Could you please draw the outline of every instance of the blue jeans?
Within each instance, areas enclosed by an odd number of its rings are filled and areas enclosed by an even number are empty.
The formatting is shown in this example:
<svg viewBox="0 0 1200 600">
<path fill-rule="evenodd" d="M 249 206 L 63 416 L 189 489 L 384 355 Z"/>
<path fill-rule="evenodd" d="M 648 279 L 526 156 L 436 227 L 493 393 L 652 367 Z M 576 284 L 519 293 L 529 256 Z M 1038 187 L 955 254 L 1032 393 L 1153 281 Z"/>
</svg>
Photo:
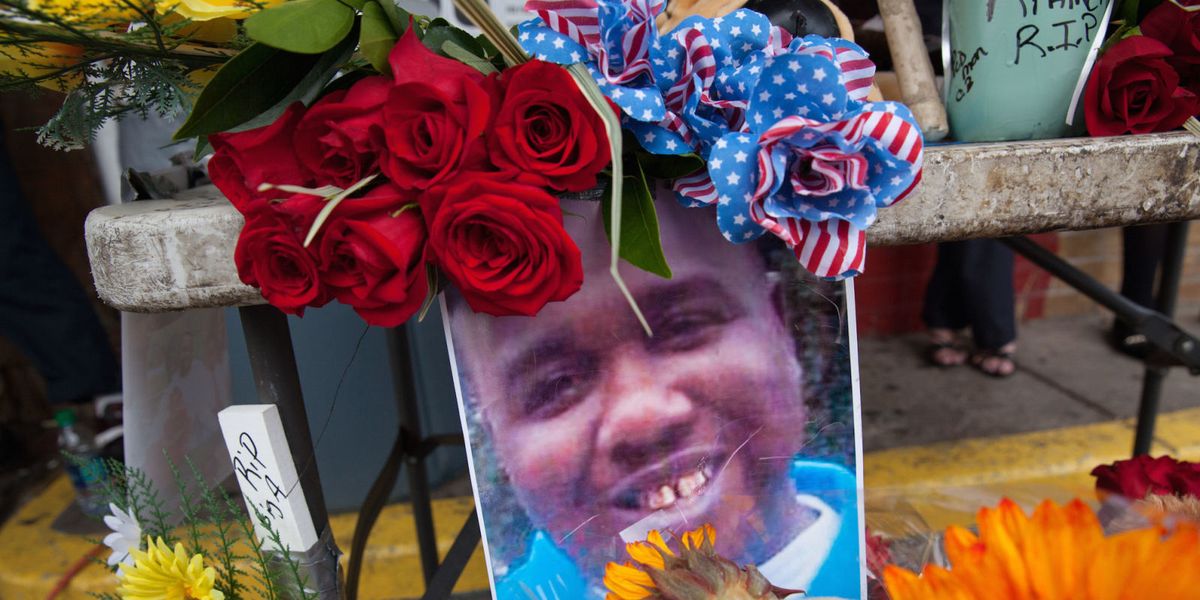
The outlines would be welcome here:
<svg viewBox="0 0 1200 600">
<path fill-rule="evenodd" d="M 97 395 L 119 390 L 119 368 L 106 334 L 83 287 L 46 241 L 26 204 L 0 136 L 0 334 L 19 348 L 35 366 L 46 381 L 48 401 L 53 404 L 89 401 Z"/>
</svg>

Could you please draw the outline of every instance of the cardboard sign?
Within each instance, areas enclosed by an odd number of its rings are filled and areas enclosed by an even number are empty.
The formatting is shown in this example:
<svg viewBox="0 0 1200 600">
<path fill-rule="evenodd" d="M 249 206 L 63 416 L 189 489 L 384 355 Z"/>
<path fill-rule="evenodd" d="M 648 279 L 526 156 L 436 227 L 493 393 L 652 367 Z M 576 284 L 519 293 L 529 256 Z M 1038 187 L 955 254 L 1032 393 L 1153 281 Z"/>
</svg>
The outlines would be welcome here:
<svg viewBox="0 0 1200 600">
<path fill-rule="evenodd" d="M 278 531 L 285 550 L 302 551 L 312 547 L 318 540 L 318 533 L 314 526 L 285 435 L 277 407 L 271 404 L 233 406 L 220 411 L 218 417 L 225 441 L 242 494 L 255 525 L 257 537 L 265 544 L 270 544 L 270 534 L 255 517 L 256 512 L 266 517 L 272 529 Z"/>
</svg>

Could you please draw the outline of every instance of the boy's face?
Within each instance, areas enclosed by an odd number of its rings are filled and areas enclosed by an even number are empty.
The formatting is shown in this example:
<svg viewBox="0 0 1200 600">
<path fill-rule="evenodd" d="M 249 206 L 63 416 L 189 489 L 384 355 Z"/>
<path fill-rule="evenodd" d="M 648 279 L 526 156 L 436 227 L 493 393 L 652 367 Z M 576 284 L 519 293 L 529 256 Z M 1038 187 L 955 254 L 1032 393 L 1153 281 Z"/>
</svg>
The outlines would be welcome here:
<svg viewBox="0 0 1200 600">
<path fill-rule="evenodd" d="M 567 301 L 548 305 L 535 318 L 475 316 L 462 304 L 452 314 L 457 351 L 479 403 L 500 460 L 519 499 L 535 523 L 580 560 L 586 574 L 596 575 L 624 530 L 661 510 L 653 526 L 695 527 L 708 521 L 717 527 L 719 549 L 728 556 L 760 561 L 778 545 L 772 526 L 796 501 L 788 473 L 792 458 L 801 448 L 805 420 L 798 361 L 761 259 L 752 246 L 734 246 L 719 236 L 710 211 L 680 208 L 669 202 L 659 202 L 663 246 L 675 276 L 668 280 L 625 266 L 621 272 L 655 334 L 647 337 L 607 271 L 609 252 L 596 203 L 571 203 L 565 225 L 583 252 L 585 278 L 582 290 Z"/>
</svg>

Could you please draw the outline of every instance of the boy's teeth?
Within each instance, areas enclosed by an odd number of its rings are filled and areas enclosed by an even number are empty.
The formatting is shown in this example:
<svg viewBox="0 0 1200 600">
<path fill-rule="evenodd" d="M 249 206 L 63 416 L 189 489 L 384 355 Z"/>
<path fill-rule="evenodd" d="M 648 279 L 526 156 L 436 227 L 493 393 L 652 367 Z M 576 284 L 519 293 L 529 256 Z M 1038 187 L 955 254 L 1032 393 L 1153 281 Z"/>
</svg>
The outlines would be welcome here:
<svg viewBox="0 0 1200 600">
<path fill-rule="evenodd" d="M 691 474 L 685 476 L 680 479 L 676 486 L 679 496 L 683 498 L 687 498 L 692 496 L 703 487 L 707 480 L 703 472 L 698 470 Z"/>
<path fill-rule="evenodd" d="M 675 490 L 670 485 L 663 485 L 656 491 L 649 493 L 648 503 L 649 507 L 656 510 L 673 505 L 676 500 Z"/>
<path fill-rule="evenodd" d="M 658 488 L 647 492 L 644 497 L 644 503 L 648 508 L 656 510 L 672 506 L 677 500 L 691 497 L 699 493 L 708 481 L 708 477 L 702 469 L 698 469 L 679 478 L 674 485 L 664 484 Z"/>
</svg>

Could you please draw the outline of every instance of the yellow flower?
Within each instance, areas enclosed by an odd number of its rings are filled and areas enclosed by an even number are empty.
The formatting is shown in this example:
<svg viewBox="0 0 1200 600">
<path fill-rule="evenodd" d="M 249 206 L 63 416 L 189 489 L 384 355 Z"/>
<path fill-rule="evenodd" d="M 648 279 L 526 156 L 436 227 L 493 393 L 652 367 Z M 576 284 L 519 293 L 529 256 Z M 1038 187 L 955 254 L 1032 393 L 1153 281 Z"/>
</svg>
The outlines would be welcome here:
<svg viewBox="0 0 1200 600">
<path fill-rule="evenodd" d="M 23 77 L 36 78 L 48 76 L 79 63 L 82 57 L 83 49 L 77 46 L 53 42 L 41 42 L 20 47 L 14 46 L 0 46 L 0 74 L 15 77 Z M 78 71 L 73 71 L 68 73 L 39 81 L 37 85 L 54 90 L 58 90 L 73 87 L 82 82 L 82 74 Z"/>
<path fill-rule="evenodd" d="M 203 556 L 199 554 L 188 557 L 182 544 L 176 543 L 173 553 L 160 538 L 153 540 L 147 539 L 147 551 L 132 550 L 133 566 L 125 568 L 119 578 L 120 584 L 116 593 L 124 600 L 225 600 L 222 591 L 214 589 L 215 573 L 213 567 L 203 567 Z"/>
<path fill-rule="evenodd" d="M 241 19 L 247 18 L 259 10 L 281 4 L 284 0 L 158 0 L 158 8 L 164 14 L 173 9 L 176 13 L 194 21 L 207 21 L 220 18 Z"/>
<path fill-rule="evenodd" d="M 39 11 L 72 23 L 84 23 L 101 27 L 127 23 L 141 19 L 139 12 L 128 3 L 118 0 L 30 0 L 28 5 L 31 10 Z M 145 2 L 145 12 L 153 12 L 153 0 L 134 0 L 134 2 Z"/>
<path fill-rule="evenodd" d="M 1169 534 L 1161 528 L 1136 530 L 1106 537 L 1092 509 L 1077 500 L 1063 507 L 1047 500 L 1029 517 L 1014 503 L 1006 499 L 995 509 L 982 509 L 978 516 L 979 536 L 957 526 L 947 529 L 944 545 L 951 569 L 928 565 L 920 576 L 892 565 L 885 568 L 884 581 L 892 600 L 1154 600 L 1187 600 L 1196 598 L 1200 585 L 1200 531 L 1188 524 Z"/>
<path fill-rule="evenodd" d="M 656 530 L 650 531 L 645 542 L 633 542 L 626 545 L 626 551 L 633 560 L 624 564 L 610 563 L 606 566 L 604 582 L 609 591 L 605 600 L 778 600 L 798 591 L 774 587 L 752 566 L 740 567 L 716 554 L 715 547 L 715 529 L 710 525 L 706 524 L 681 536 L 678 550 L 673 550 Z"/>
</svg>

